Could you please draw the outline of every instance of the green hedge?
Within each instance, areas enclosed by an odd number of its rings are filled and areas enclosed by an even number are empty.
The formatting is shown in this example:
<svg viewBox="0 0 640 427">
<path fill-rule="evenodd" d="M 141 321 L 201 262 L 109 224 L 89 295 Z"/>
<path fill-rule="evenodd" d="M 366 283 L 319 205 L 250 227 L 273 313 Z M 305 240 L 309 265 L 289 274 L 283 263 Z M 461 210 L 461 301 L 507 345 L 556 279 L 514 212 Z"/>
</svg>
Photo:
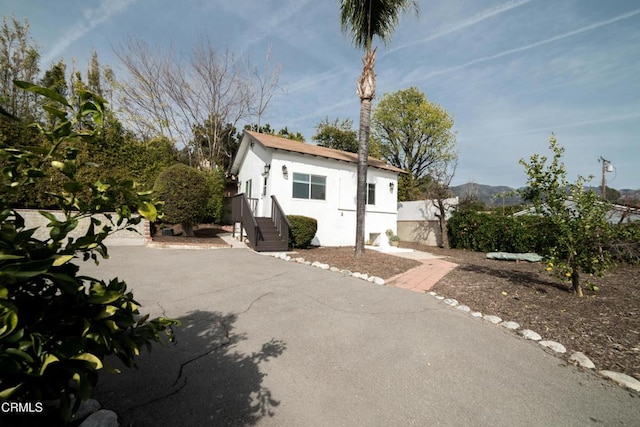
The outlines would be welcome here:
<svg viewBox="0 0 640 427">
<path fill-rule="evenodd" d="M 453 214 L 448 223 L 448 228 L 451 246 L 455 248 L 484 252 L 498 251 L 519 253 L 524 252 L 537 252 L 548 240 L 551 233 L 550 227 L 542 217 L 534 216 L 523 216 L 517 217 L 509 216 L 498 213 L 482 213 L 467 211 L 460 211 Z"/>
<path fill-rule="evenodd" d="M 614 226 L 612 239 L 608 248 L 607 249 L 617 262 L 632 264 L 640 264 L 640 222 L 635 222 L 631 223 L 627 223 Z"/>
<path fill-rule="evenodd" d="M 494 212 L 490 213 L 467 211 L 459 211 L 454 213 L 448 223 L 448 230 L 450 242 L 452 248 L 471 250 L 481 252 L 492 252 L 496 251 L 517 253 L 528 252 L 543 253 L 542 248 L 555 245 L 553 225 L 546 219 L 540 216 L 530 215 L 515 217 Z M 609 251 L 616 262 L 634 264 L 640 263 L 640 223 L 613 225 L 611 239 L 605 250 Z"/>
<path fill-rule="evenodd" d="M 309 217 L 297 215 L 286 215 L 290 225 L 289 242 L 289 246 L 293 248 L 305 248 L 309 246 L 317 231 L 317 220 Z"/>
</svg>

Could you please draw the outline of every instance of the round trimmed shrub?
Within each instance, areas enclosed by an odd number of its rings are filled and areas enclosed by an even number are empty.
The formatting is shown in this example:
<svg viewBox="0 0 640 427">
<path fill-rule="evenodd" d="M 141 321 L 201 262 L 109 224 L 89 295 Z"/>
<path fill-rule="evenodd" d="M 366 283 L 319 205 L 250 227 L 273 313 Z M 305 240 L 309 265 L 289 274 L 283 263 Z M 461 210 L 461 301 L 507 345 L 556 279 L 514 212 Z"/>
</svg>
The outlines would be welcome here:
<svg viewBox="0 0 640 427">
<path fill-rule="evenodd" d="M 158 177 L 155 183 L 155 191 L 159 200 L 164 202 L 163 210 L 164 214 L 163 221 L 172 224 L 181 224 L 185 235 L 193 237 L 193 226 L 203 221 L 209 197 L 209 187 L 206 179 L 202 173 L 196 169 L 183 164 L 176 164 L 165 169 Z"/>
<path fill-rule="evenodd" d="M 299 215 L 286 215 L 290 225 L 289 242 L 289 246 L 293 248 L 305 248 L 310 246 L 311 242 L 315 235 L 317 230 L 317 219 Z"/>
</svg>

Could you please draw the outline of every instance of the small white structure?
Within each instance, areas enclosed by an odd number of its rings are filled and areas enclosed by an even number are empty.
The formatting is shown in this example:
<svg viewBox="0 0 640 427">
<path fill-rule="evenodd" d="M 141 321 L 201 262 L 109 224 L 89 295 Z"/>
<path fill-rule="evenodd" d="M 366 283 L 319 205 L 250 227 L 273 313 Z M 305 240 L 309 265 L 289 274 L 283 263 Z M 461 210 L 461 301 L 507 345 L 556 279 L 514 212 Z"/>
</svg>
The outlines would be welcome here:
<svg viewBox="0 0 640 427">
<path fill-rule="evenodd" d="M 353 246 L 355 242 L 356 216 L 357 154 L 317 146 L 270 135 L 249 131 L 245 131 L 231 169 L 238 180 L 238 193 L 244 193 L 255 217 L 270 217 L 272 207 L 272 196 L 276 197 L 279 204 L 286 215 L 301 215 L 314 218 L 318 221 L 318 229 L 312 244 L 324 246 Z M 365 238 L 372 241 L 389 229 L 395 233 L 397 224 L 397 181 L 399 173 L 405 173 L 401 169 L 388 165 L 378 159 L 369 156 L 367 179 L 368 186 L 365 225 Z"/>
<path fill-rule="evenodd" d="M 430 246 L 439 246 L 442 241 L 442 237 L 439 225 L 439 221 L 436 215 L 439 212 L 436 200 L 423 200 L 417 201 L 400 202 L 398 205 L 398 216 L 397 233 L 402 241 L 418 242 Z M 446 208 L 445 213 L 445 220 L 449 219 L 453 211 L 459 202 L 458 197 L 442 200 Z"/>
</svg>

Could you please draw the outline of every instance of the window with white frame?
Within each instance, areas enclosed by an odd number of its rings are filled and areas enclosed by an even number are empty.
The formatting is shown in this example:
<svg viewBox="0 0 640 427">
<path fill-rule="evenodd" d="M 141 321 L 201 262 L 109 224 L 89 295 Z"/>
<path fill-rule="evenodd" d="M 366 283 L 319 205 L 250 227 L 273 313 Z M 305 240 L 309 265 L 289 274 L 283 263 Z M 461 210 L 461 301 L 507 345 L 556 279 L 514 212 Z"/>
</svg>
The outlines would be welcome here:
<svg viewBox="0 0 640 427">
<path fill-rule="evenodd" d="M 293 173 L 293 198 L 301 199 L 324 200 L 326 199 L 326 177 L 322 176 L 298 173 Z"/>
<path fill-rule="evenodd" d="M 375 190 L 376 184 L 372 183 L 367 184 L 366 204 L 369 205 L 375 205 Z"/>
</svg>

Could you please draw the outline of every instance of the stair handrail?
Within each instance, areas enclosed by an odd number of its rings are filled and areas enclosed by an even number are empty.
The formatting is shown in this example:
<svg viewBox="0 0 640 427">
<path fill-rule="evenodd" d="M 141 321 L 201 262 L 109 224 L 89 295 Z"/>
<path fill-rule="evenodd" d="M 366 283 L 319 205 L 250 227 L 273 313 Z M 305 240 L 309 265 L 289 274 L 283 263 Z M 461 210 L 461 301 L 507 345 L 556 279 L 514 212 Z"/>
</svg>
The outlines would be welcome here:
<svg viewBox="0 0 640 427">
<path fill-rule="evenodd" d="M 283 238 L 287 243 L 289 240 L 289 236 L 290 224 L 284 212 L 275 195 L 271 195 L 272 202 L 271 217 L 272 221 L 275 225 L 278 232 L 281 238 Z"/>
<path fill-rule="evenodd" d="M 232 197 L 232 222 L 241 224 L 240 235 L 242 239 L 243 227 L 247 230 L 247 237 L 252 247 L 256 248 L 260 235 L 260 230 L 257 222 L 252 212 L 246 196 L 244 193 L 242 193 Z"/>
</svg>

